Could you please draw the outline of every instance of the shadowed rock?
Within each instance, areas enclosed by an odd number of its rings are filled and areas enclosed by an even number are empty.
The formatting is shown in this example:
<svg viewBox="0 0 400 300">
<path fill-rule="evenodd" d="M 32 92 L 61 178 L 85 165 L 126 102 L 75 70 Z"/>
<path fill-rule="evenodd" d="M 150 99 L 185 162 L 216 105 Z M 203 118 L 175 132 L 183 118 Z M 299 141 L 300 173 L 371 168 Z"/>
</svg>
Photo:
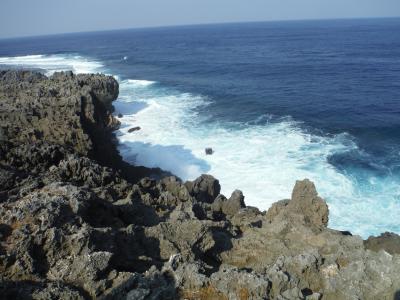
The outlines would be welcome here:
<svg viewBox="0 0 400 300">
<path fill-rule="evenodd" d="M 218 180 L 213 177 L 214 176 L 208 175 L 202 175 L 194 181 L 185 183 L 190 194 L 198 200 L 202 202 L 212 203 L 217 196 L 219 195 L 221 188 Z"/>
</svg>

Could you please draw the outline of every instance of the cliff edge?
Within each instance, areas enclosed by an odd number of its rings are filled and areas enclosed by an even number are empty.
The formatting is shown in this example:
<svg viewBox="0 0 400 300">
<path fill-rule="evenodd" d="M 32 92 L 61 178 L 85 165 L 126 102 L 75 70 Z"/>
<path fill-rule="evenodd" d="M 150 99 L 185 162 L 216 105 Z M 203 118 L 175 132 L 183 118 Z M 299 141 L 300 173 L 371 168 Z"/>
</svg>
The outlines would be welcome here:
<svg viewBox="0 0 400 300">
<path fill-rule="evenodd" d="M 118 83 L 111 77 L 100 75 L 75 75 L 71 73 L 57 73 L 50 77 L 27 71 L 0 71 L 0 294 L 2 299 L 261 299 L 400 299 L 400 240 L 398 235 L 388 233 L 363 241 L 360 237 L 327 228 L 329 213 L 328 206 L 318 194 L 314 184 L 308 180 L 297 181 L 291 199 L 278 201 L 266 213 L 246 205 L 244 196 L 238 189 L 228 198 L 221 194 L 218 180 L 206 174 L 189 183 L 155 170 L 130 166 L 123 162 L 116 149 L 113 131 L 120 125 L 112 115 L 112 102 L 118 96 Z M 156 172 L 158 179 L 146 177 Z"/>
</svg>

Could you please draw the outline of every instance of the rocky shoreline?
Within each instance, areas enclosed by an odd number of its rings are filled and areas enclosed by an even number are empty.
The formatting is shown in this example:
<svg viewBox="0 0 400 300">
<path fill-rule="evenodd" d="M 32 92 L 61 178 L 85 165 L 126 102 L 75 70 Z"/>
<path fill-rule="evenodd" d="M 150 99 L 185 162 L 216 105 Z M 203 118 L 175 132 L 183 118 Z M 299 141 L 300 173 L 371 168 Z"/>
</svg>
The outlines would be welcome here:
<svg viewBox="0 0 400 300">
<path fill-rule="evenodd" d="M 112 101 L 118 97 L 118 83 L 111 77 L 100 75 L 75 75 L 70 72 L 57 73 L 50 77 L 29 71 L 0 71 L 0 299 L 267 299 L 400 299 L 400 236 L 389 233 L 363 241 L 360 237 L 327 228 L 329 211 L 326 202 L 319 197 L 313 183 L 308 180 L 297 181 L 290 199 L 276 202 L 266 213 L 245 205 L 244 194 L 235 190 L 229 198 L 221 195 L 219 181 L 209 175 L 203 175 L 192 182 L 184 182 L 160 170 L 132 166 L 124 162 L 118 153 L 114 133 L 120 124 L 112 115 Z"/>
</svg>

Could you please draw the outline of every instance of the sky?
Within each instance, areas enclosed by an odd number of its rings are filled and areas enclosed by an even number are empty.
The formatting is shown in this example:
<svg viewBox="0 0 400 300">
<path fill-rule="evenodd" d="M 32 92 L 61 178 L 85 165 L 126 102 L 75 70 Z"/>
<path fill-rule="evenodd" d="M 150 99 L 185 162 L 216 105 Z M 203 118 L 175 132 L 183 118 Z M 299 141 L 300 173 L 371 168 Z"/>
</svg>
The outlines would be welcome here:
<svg viewBox="0 0 400 300">
<path fill-rule="evenodd" d="M 351 18 L 382 17 L 400 17 L 400 0 L 0 0 L 0 38 L 23 36 L 42 35 L 71 32 L 79 32 L 144 27 L 215 23 L 284 20 L 314 19 Z"/>
</svg>

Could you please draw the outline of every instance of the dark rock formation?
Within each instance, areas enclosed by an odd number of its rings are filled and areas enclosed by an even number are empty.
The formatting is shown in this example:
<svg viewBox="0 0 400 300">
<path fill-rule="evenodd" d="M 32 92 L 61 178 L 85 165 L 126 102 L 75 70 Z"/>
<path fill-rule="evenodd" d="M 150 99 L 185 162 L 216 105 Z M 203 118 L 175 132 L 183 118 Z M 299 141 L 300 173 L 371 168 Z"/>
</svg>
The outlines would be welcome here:
<svg viewBox="0 0 400 300">
<path fill-rule="evenodd" d="M 137 126 L 135 127 L 133 127 L 128 130 L 129 133 L 131 133 L 135 131 L 137 131 L 141 129 L 141 127 Z"/>
<path fill-rule="evenodd" d="M 113 78 L 100 75 L 74 75 L 70 73 L 60 73 L 48 78 L 37 73 L 9 71 L 0 74 L 0 298 L 10 299 L 323 299 L 395 299 L 400 288 L 400 257 L 398 250 L 399 235 L 389 234 L 366 240 L 327 228 L 328 206 L 318 195 L 312 182 L 305 180 L 296 183 L 291 200 L 278 201 L 266 213 L 245 205 L 243 193 L 235 190 L 229 199 L 220 194 L 219 181 L 209 175 L 203 175 L 192 182 L 184 183 L 172 175 L 157 179 L 144 176 L 155 171 L 126 165 L 120 158 L 113 143 L 113 130 L 119 125 L 112 116 L 111 102 L 117 97 L 118 86 Z"/>
<path fill-rule="evenodd" d="M 43 141 L 69 148 L 79 154 L 102 161 L 106 159 L 108 163 L 113 163 L 116 159 L 116 153 L 111 142 L 112 137 L 112 131 L 118 128 L 119 122 L 111 116 L 112 102 L 118 96 L 118 83 L 113 78 L 102 75 L 81 75 L 75 76 L 71 73 L 57 73 L 49 79 L 39 73 L 11 71 L 0 71 L 0 78 L 1 82 L 0 89 L 0 125 L 0 139 L 13 143 L 34 143 L 38 141 Z M 104 153 L 109 153 L 113 156 L 105 156 Z"/>
<path fill-rule="evenodd" d="M 214 152 L 212 148 L 205 148 L 205 154 L 208 155 L 212 155 Z"/>
<path fill-rule="evenodd" d="M 202 202 L 212 203 L 217 196 L 219 195 L 221 188 L 218 180 L 213 177 L 209 175 L 203 175 L 192 182 L 188 182 L 185 184 L 190 194 L 198 200 Z"/>
</svg>

